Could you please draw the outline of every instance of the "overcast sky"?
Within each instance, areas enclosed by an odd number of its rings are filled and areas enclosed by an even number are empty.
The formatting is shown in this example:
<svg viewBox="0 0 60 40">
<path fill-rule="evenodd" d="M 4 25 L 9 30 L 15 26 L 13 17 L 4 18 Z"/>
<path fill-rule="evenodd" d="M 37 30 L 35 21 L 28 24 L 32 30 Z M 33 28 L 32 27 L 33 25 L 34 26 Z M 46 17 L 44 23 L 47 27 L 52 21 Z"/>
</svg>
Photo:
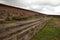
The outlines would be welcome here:
<svg viewBox="0 0 60 40">
<path fill-rule="evenodd" d="M 9 5 L 18 7 L 27 9 L 39 12 L 50 15 L 60 15 L 60 0 L 0 0 L 0 4 L 1 3 Z"/>
</svg>

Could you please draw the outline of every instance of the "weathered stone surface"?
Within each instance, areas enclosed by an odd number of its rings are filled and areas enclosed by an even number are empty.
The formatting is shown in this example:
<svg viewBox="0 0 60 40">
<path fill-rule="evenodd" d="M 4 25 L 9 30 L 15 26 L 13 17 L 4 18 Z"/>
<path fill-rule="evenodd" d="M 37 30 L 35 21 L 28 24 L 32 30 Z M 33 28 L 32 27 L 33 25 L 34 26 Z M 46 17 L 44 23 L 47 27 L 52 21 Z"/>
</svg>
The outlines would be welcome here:
<svg viewBox="0 0 60 40">
<path fill-rule="evenodd" d="M 48 20 L 48 18 L 45 18 L 41 19 L 40 21 L 40 19 L 36 21 L 33 22 L 33 21 L 29 23 L 27 22 L 29 21 L 25 22 L 20 22 L 22 23 L 19 22 L 10 24 L 6 24 L 0 25 L 0 40 L 27 40 L 31 39 L 31 37 L 37 33 L 40 29 L 41 28 L 42 30 L 42 25 L 44 25 Z M 18 19 L 30 17 L 39 16 L 41 15 L 36 13 L 37 12 L 29 11 L 24 9 L 13 7 L 12 7 L 5 5 L 0 5 L 0 22 L 4 22 L 6 20 Z M 24 24 L 23 25 L 23 23 L 24 23 Z M 25 24 L 26 24 L 26 25 L 25 26 Z"/>
<path fill-rule="evenodd" d="M 10 20 L 15 19 L 19 19 L 19 20 L 23 18 L 31 17 L 36 16 L 40 16 L 40 14 L 36 12 L 31 11 L 20 8 L 18 8 L 10 6 L 0 4 L 0 19 Z"/>
</svg>

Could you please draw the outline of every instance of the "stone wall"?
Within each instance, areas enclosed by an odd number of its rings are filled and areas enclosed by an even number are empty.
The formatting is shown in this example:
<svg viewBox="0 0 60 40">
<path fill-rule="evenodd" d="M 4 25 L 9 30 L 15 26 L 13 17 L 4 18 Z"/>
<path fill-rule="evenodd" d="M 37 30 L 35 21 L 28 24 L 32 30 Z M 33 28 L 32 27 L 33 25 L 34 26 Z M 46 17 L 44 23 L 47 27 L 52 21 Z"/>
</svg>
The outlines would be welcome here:
<svg viewBox="0 0 60 40">
<path fill-rule="evenodd" d="M 41 15 L 39 13 L 28 10 L 27 10 L 20 8 L 15 7 L 2 4 L 0 4 L 0 19 L 3 19 L 8 20 L 6 19 L 12 20 L 14 17 L 14 19 L 18 19 L 30 17 L 36 16 L 40 15 L 39 16 Z"/>
<path fill-rule="evenodd" d="M 14 23 L 4 24 L 0 24 L 0 40 L 30 40 L 33 36 L 34 35 L 41 30 L 48 21 L 50 18 L 46 17 L 45 19 L 45 17 L 43 18 L 39 19 L 41 18 L 29 21 L 22 21 L 18 22 L 20 21 Z M 10 6 L 6 5 L 0 4 L 0 20 L 1 20 L 5 19 L 3 20 L 8 20 L 8 19 L 10 20 L 15 19 L 19 19 L 32 17 L 36 17 L 42 15 L 36 12 L 23 9 Z M 44 16 L 45 16 L 45 15 L 44 14 Z M 2 21 L 0 21 L 0 22 L 1 22 Z"/>
<path fill-rule="evenodd" d="M 33 36 L 34 35 L 41 30 L 44 26 L 50 19 L 51 18 L 44 18 L 42 19 L 43 18 L 29 22 L 25 22 L 25 24 L 23 21 L 23 24 L 20 22 L 9 24 L 0 25 L 0 40 L 30 40 Z"/>
</svg>

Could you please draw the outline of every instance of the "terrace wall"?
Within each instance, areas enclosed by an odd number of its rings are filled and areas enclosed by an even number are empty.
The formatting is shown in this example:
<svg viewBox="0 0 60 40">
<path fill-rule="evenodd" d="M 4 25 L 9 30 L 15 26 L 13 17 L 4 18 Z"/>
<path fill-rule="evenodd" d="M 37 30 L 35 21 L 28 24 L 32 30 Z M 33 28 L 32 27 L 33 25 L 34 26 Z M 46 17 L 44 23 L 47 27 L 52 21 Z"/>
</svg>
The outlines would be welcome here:
<svg viewBox="0 0 60 40">
<path fill-rule="evenodd" d="M 6 19 L 12 20 L 13 18 L 16 19 L 20 19 L 30 17 L 36 16 L 40 16 L 40 14 L 36 12 L 24 9 L 11 6 L 0 4 L 0 19 L 3 19 L 8 20 Z"/>
</svg>

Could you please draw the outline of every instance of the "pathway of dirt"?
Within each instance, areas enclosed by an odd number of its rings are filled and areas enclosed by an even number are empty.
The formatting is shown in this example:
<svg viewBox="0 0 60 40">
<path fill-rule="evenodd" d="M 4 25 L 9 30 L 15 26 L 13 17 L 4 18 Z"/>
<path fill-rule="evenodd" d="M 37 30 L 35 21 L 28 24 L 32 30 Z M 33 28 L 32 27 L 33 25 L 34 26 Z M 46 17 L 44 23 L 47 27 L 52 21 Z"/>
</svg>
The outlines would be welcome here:
<svg viewBox="0 0 60 40">
<path fill-rule="evenodd" d="M 57 36 L 52 39 L 53 40 L 60 40 L 60 37 Z"/>
<path fill-rule="evenodd" d="M 55 24 L 60 27 L 60 22 L 58 21 L 56 21 Z"/>
</svg>

